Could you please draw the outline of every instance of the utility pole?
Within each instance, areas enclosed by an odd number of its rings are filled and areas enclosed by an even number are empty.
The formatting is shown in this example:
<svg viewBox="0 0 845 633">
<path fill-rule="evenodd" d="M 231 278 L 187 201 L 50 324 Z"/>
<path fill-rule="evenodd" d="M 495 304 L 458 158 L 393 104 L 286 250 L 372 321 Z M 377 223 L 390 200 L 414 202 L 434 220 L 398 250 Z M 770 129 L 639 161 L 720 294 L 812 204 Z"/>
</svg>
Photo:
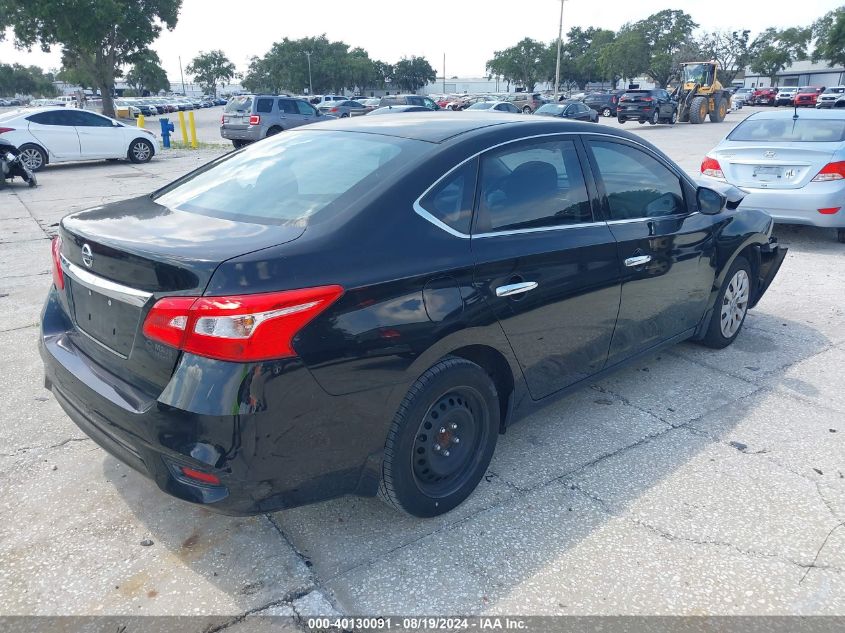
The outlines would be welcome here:
<svg viewBox="0 0 845 633">
<path fill-rule="evenodd" d="M 310 52 L 305 52 L 308 62 L 309 89 L 309 95 L 313 95 L 313 88 L 312 83 L 311 68 L 310 59 L 312 52 L 308 51 Z"/>
<path fill-rule="evenodd" d="M 444 51 L 443 58 L 443 92 L 445 95 L 446 91 L 446 55 Z"/>
<path fill-rule="evenodd" d="M 561 52 L 562 42 L 563 9 L 564 3 L 565 0 L 560 0 L 560 12 L 559 31 L 557 47 L 557 56 L 555 77 L 554 96 L 554 102 L 557 103 L 559 95 L 560 73 Z"/>
<path fill-rule="evenodd" d="M 182 95 L 187 96 L 186 91 L 183 72 L 182 68 L 181 57 L 180 55 L 178 58 L 180 69 L 180 75 L 183 91 Z"/>
</svg>

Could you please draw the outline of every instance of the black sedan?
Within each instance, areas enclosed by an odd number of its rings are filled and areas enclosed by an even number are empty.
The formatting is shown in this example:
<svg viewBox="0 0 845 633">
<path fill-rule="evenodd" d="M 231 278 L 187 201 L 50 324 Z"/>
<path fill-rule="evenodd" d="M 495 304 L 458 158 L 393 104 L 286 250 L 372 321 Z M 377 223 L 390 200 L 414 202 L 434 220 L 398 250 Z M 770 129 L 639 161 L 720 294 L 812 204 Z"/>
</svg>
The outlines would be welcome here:
<svg viewBox="0 0 845 633">
<path fill-rule="evenodd" d="M 48 386 L 69 416 L 104 449 L 143 473 L 172 495 L 229 514 L 260 513 L 347 494 L 380 495 L 396 508 L 420 517 L 442 514 L 464 501 L 484 475 L 500 433 L 528 413 L 645 354 L 689 338 L 712 348 L 724 348 L 738 337 L 746 315 L 768 288 L 786 253 L 771 237 L 771 217 L 697 184 L 659 150 L 635 135 L 557 118 L 463 112 L 330 121 L 287 132 L 222 157 L 150 195 L 74 213 L 63 218 L 53 245 L 53 284 L 42 313 L 40 345 Z"/>
<path fill-rule="evenodd" d="M 556 117 L 596 123 L 598 122 L 598 112 L 592 109 L 581 102 L 576 100 L 568 100 L 558 103 L 550 103 L 542 106 L 535 111 L 535 115 Z"/>
</svg>

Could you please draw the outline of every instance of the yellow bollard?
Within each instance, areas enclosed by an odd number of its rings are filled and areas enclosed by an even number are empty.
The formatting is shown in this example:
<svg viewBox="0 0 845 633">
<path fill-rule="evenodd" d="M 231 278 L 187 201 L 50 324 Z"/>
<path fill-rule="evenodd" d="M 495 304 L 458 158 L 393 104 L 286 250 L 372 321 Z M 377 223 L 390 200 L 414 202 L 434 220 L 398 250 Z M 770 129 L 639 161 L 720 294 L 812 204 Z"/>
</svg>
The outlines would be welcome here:
<svg viewBox="0 0 845 633">
<path fill-rule="evenodd" d="M 189 119 L 191 138 L 191 147 L 196 150 L 198 147 L 197 135 L 195 121 L 194 112 L 190 110 L 189 115 Z"/>
<path fill-rule="evenodd" d="M 145 126 L 145 118 L 143 114 L 139 114 L 137 118 L 137 127 L 143 129 Z"/>
<path fill-rule="evenodd" d="M 188 146 L 188 135 L 184 113 L 185 112 L 180 110 L 178 113 L 181 132 L 183 143 L 185 148 L 189 147 Z"/>
</svg>

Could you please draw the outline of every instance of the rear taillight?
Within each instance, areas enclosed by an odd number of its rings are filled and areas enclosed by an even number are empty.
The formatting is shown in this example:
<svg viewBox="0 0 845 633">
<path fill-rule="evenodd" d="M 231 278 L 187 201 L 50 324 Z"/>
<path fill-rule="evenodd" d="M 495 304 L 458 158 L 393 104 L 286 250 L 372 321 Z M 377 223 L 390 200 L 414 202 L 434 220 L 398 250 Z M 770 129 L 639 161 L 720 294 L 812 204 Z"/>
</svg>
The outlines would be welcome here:
<svg viewBox="0 0 845 633">
<path fill-rule="evenodd" d="M 612 96 L 611 99 L 611 103 L 613 104 L 617 103 L 617 98 L 616 96 Z"/>
<path fill-rule="evenodd" d="M 338 107 L 332 107 L 330 110 L 330 112 L 338 112 Z"/>
<path fill-rule="evenodd" d="M 51 244 L 52 266 L 52 270 L 53 282 L 57 289 L 62 290 L 64 289 L 64 283 L 63 272 L 61 264 L 61 254 L 62 240 L 60 236 L 58 236 L 53 239 Z"/>
<path fill-rule="evenodd" d="M 230 361 L 253 361 L 275 359 L 293 356 L 292 340 L 300 330 L 341 296 L 344 290 L 339 286 L 318 287 L 260 294 L 223 297 L 169 297 L 159 300 L 148 313 L 143 328 L 145 336 L 175 348 L 201 356 Z"/>
<path fill-rule="evenodd" d="M 225 124 L 225 116 L 221 116 L 221 125 L 224 124 Z"/>
<path fill-rule="evenodd" d="M 724 179 L 724 175 L 721 166 L 717 160 L 706 155 L 700 167 L 701 174 L 703 175 L 715 178 Z"/>
<path fill-rule="evenodd" d="M 812 182 L 822 182 L 845 179 L 845 161 L 839 161 L 837 162 L 828 163 L 812 180 Z"/>
<path fill-rule="evenodd" d="M 249 125 L 256 125 L 260 124 L 261 116 L 256 114 L 257 115 L 251 115 L 249 119 Z"/>
<path fill-rule="evenodd" d="M 186 466 L 181 466 L 180 469 L 181 474 L 193 480 L 210 485 L 220 485 L 220 479 L 216 475 L 197 470 Z"/>
<path fill-rule="evenodd" d="M 15 129 L 13 128 L 4 127 L 0 127 L 0 134 L 4 134 L 3 133 L 15 131 Z"/>
<path fill-rule="evenodd" d="M 649 96 L 647 96 L 642 99 L 642 100 L 646 102 L 652 102 L 653 100 L 653 98 Z"/>
</svg>

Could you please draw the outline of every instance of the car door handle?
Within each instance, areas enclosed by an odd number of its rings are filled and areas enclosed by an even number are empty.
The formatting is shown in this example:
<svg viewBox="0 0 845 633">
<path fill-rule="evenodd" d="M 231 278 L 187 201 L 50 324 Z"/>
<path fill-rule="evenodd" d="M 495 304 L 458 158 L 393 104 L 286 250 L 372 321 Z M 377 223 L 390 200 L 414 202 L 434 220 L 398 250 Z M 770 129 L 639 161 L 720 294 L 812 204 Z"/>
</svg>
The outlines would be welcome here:
<svg viewBox="0 0 845 633">
<path fill-rule="evenodd" d="M 538 287 L 538 282 L 520 282 L 518 283 L 510 284 L 502 286 L 496 288 L 496 297 L 507 297 L 525 293 Z"/>
<path fill-rule="evenodd" d="M 635 267 L 643 265 L 651 261 L 652 257 L 649 255 L 641 255 L 639 256 L 631 257 L 624 260 L 625 266 L 630 267 Z"/>
</svg>

